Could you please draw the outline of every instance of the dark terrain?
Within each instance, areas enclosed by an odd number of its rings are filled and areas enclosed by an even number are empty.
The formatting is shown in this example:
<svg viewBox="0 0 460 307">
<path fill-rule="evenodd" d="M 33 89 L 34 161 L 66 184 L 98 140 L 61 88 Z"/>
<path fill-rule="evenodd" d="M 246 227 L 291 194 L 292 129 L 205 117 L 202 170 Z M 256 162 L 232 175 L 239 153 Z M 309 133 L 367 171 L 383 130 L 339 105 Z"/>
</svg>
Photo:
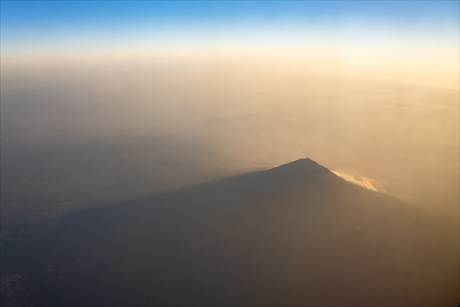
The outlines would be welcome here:
<svg viewBox="0 0 460 307">
<path fill-rule="evenodd" d="M 361 306 L 447 306 L 456 300 L 452 295 L 452 280 L 445 277 L 450 265 L 443 262 L 442 243 L 434 231 L 437 222 L 411 206 L 387 195 L 366 190 L 343 180 L 312 160 L 302 159 L 270 170 L 239 176 L 160 194 L 145 199 L 90 209 L 34 224 L 4 230 L 1 240 L 2 260 L 2 306 Z"/>
</svg>

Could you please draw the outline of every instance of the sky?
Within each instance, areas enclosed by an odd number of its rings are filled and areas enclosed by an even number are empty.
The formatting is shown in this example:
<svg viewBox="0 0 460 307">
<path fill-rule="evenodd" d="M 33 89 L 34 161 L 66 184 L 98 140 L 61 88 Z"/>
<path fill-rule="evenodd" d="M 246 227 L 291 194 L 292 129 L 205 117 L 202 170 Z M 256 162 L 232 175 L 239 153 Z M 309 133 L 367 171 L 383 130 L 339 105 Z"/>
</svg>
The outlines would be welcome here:
<svg viewBox="0 0 460 307">
<path fill-rule="evenodd" d="M 240 1 L 38 1 L 1 1 L 1 30 L 2 54 L 10 55 L 53 52 L 73 52 L 154 51 L 167 49 L 220 48 L 277 47 L 281 46 L 285 48 L 357 41 L 375 42 L 424 43 L 429 40 L 434 44 L 450 46 L 458 45 L 459 1 Z"/>
<path fill-rule="evenodd" d="M 9 207 L 46 212 L 35 203 L 63 208 L 77 195 L 76 205 L 135 197 L 230 175 L 268 168 L 307 156 L 332 169 L 350 180 L 362 179 L 367 186 L 409 200 L 431 199 L 434 207 L 458 207 L 460 58 L 459 1 L 207 1 L 128 1 L 1 1 L 0 31 L 2 147 L 8 157 L 0 161 L 9 166 Z M 24 191 L 23 182 L 30 182 L 29 191 Z"/>
</svg>

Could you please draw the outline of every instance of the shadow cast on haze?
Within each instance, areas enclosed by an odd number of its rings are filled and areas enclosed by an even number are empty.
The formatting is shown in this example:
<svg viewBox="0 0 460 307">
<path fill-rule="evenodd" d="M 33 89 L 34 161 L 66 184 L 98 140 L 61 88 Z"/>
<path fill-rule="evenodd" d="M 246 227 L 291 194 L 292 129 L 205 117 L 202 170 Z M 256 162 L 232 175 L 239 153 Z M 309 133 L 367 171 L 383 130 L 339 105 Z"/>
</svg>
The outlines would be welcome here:
<svg viewBox="0 0 460 307">
<path fill-rule="evenodd" d="M 145 199 L 86 210 L 22 228 L 3 237 L 3 281 L 7 302 L 45 306 L 198 306 L 368 306 L 372 305 L 399 306 L 446 305 L 455 301 L 455 290 L 449 286 L 455 279 L 450 271 L 452 263 L 445 263 L 439 251 L 445 248 L 431 229 L 439 227 L 435 219 L 393 197 L 365 189 L 342 179 L 326 168 L 309 159 L 303 159 L 268 170 L 241 175 L 163 193 Z"/>
</svg>

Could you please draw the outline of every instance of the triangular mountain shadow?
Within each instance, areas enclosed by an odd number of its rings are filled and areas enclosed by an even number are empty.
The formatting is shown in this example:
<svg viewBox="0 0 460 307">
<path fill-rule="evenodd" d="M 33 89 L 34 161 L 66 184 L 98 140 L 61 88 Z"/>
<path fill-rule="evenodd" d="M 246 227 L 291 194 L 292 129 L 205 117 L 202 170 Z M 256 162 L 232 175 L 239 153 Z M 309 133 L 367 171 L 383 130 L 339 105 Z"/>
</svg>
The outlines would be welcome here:
<svg viewBox="0 0 460 307">
<path fill-rule="evenodd" d="M 343 180 L 324 167 L 309 159 L 302 159 L 269 170 L 243 175 L 160 194 L 145 200 L 129 202 L 116 206 L 90 210 L 60 218 L 9 236 L 2 241 L 5 252 L 2 256 L 2 278 L 17 278 L 6 289 L 8 303 L 19 297 L 26 297 L 28 303 L 38 306 L 284 306 L 402 305 L 409 306 L 425 304 L 437 296 L 439 286 L 430 283 L 431 273 L 425 269 L 432 259 L 424 237 L 421 217 L 409 206 L 393 198 L 358 187 Z"/>
</svg>

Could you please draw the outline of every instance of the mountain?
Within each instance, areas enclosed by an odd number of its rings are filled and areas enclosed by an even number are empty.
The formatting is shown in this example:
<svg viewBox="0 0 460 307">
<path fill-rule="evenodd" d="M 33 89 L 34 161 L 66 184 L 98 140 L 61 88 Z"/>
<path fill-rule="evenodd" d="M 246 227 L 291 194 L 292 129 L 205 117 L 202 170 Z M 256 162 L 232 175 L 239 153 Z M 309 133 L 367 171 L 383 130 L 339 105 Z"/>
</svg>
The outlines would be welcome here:
<svg viewBox="0 0 460 307">
<path fill-rule="evenodd" d="M 234 177 L 156 195 L 149 198 L 84 211 L 9 232 L 2 239 L 2 294 L 4 306 L 295 306 L 407 306 L 438 305 L 443 303 L 445 285 L 440 284 L 433 247 L 435 243 L 429 236 L 431 221 L 412 207 L 390 196 L 364 189 L 341 179 L 326 168 L 309 159 L 302 159 L 268 170 Z"/>
</svg>

